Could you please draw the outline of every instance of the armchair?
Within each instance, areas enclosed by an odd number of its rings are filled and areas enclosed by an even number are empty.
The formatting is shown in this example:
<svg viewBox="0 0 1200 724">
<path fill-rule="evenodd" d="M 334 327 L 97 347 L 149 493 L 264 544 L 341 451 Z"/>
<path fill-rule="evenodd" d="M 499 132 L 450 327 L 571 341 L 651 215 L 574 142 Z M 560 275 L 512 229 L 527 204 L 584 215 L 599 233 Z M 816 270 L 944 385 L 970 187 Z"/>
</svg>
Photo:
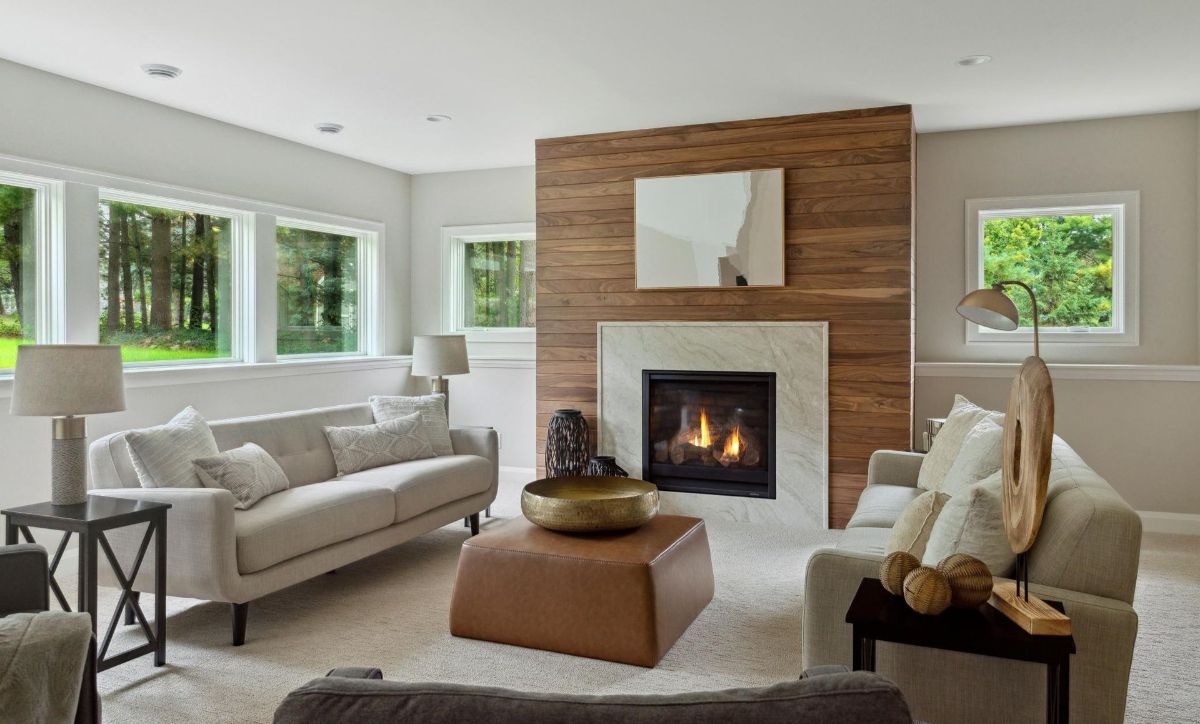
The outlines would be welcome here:
<svg viewBox="0 0 1200 724">
<path fill-rule="evenodd" d="M 0 547 L 0 579 L 6 583 L 0 587 L 0 663 L 0 701 L 5 702 L 0 712 L 0 724 L 34 721 L 96 724 L 100 723 L 100 704 L 96 689 L 95 644 L 88 614 L 49 612 L 49 576 L 47 554 L 42 546 L 23 544 Z"/>
</svg>

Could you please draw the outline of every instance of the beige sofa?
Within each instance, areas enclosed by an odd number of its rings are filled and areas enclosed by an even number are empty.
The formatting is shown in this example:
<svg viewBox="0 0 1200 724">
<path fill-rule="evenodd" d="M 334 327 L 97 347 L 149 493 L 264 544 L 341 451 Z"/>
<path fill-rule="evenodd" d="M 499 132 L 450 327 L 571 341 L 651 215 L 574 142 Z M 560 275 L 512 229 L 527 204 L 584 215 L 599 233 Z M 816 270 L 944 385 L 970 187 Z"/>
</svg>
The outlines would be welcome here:
<svg viewBox="0 0 1200 724">
<path fill-rule="evenodd" d="M 291 488 L 264 498 L 248 510 L 234 510 L 234 496 L 222 488 L 140 488 L 122 432 L 95 440 L 89 449 L 90 494 L 171 503 L 168 519 L 167 594 L 233 604 L 233 645 L 244 643 L 247 602 L 366 557 L 466 517 L 477 532 L 479 514 L 496 498 L 498 479 L 498 437 L 491 428 L 451 428 L 454 454 L 371 469 L 338 478 L 332 452 L 321 427 L 371 424 L 374 418 L 369 404 L 359 404 L 209 422 L 219 448 L 226 451 L 252 441 L 268 451 L 287 474 Z M 127 567 L 134 558 L 142 535 L 141 526 L 108 532 L 113 548 Z M 149 552 L 135 586 L 138 591 L 153 591 L 153 550 Z"/>
<path fill-rule="evenodd" d="M 1077 722 L 1122 722 L 1138 620 L 1132 605 L 1140 554 L 1141 522 L 1135 511 L 1061 439 L 1055 437 L 1046 511 L 1038 538 L 1030 554 L 1031 591 L 1045 598 L 1062 601 L 1072 621 L 1077 650 L 1070 668 L 1071 718 Z M 892 524 L 908 502 L 923 492 L 915 487 L 923 454 L 880 451 L 869 462 L 867 486 L 837 548 L 817 551 L 808 562 L 805 584 L 803 631 L 803 665 L 851 664 L 851 630 L 843 619 L 862 577 L 876 577 Z M 880 642 L 877 651 L 877 671 L 899 684 L 917 719 L 942 722 L 993 722 L 1042 721 L 1045 715 L 1046 670 L 1040 665 Z"/>
</svg>

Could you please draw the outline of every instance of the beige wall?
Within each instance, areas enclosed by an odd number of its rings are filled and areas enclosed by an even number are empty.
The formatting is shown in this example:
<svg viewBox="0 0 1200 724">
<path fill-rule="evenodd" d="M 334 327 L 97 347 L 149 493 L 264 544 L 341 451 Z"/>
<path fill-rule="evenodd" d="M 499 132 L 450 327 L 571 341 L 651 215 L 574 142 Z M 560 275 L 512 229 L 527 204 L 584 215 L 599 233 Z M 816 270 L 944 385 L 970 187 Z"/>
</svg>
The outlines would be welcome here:
<svg viewBox="0 0 1200 724">
<path fill-rule="evenodd" d="M 1043 343 L 1042 357 L 1053 364 L 1196 365 L 1200 363 L 1198 266 L 1200 186 L 1198 113 L 1187 112 L 1102 120 L 919 135 L 917 143 L 916 326 L 918 371 L 915 406 L 916 430 L 927 416 L 944 416 L 956 391 L 994 409 L 1003 407 L 1010 379 L 962 368 L 947 374 L 919 365 L 923 362 L 1014 362 L 1030 352 L 1027 345 L 966 345 L 964 324 L 953 309 L 965 290 L 965 199 L 1135 189 L 1141 193 L 1140 262 L 1140 346 L 1122 347 Z M 1200 381 L 1114 379 L 1073 379 L 1064 372 L 1056 380 L 1056 430 L 1138 510 L 1200 515 Z"/>
<path fill-rule="evenodd" d="M 1088 345 L 1043 343 L 1043 356 L 1050 362 L 1149 364 L 1194 364 L 1198 363 L 1197 270 L 1197 112 L 1188 112 L 1102 120 L 917 135 L 916 248 L 917 361 L 1006 361 L 1026 352 L 1024 344 L 1014 349 L 992 343 L 966 345 L 964 324 L 953 309 L 965 290 L 965 199 L 977 198 L 1126 190 L 1141 191 L 1140 266 L 1140 304 L 1141 344 L 1135 347 L 1107 347 Z"/>
</svg>

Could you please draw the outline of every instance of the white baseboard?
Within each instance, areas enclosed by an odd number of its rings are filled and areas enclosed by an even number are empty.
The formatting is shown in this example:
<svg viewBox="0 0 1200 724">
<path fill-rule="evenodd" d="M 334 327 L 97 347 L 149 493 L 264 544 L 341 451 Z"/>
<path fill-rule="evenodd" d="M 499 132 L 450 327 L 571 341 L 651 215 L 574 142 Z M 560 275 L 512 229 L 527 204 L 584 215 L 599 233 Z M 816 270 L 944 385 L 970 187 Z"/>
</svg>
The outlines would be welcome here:
<svg viewBox="0 0 1200 724">
<path fill-rule="evenodd" d="M 1200 515 L 1168 512 L 1144 511 L 1138 511 L 1143 523 L 1143 531 L 1149 533 L 1162 533 L 1177 534 L 1200 535 Z"/>
</svg>

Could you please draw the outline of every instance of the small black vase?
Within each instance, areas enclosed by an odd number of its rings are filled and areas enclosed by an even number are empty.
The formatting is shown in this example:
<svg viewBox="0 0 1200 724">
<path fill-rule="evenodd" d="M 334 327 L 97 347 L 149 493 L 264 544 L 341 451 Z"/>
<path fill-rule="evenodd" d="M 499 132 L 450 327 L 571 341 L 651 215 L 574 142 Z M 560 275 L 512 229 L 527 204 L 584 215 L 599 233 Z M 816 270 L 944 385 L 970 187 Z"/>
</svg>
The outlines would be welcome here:
<svg viewBox="0 0 1200 724">
<path fill-rule="evenodd" d="M 589 446 L 589 430 L 587 422 L 581 411 L 572 409 L 562 409 L 554 412 L 548 425 L 545 458 L 546 475 L 550 478 L 583 475 L 588 462 Z"/>
<path fill-rule="evenodd" d="M 617 464 L 614 456 L 594 456 L 589 461 L 584 474 L 587 476 L 599 477 L 603 476 L 628 478 L 629 474 Z"/>
</svg>

